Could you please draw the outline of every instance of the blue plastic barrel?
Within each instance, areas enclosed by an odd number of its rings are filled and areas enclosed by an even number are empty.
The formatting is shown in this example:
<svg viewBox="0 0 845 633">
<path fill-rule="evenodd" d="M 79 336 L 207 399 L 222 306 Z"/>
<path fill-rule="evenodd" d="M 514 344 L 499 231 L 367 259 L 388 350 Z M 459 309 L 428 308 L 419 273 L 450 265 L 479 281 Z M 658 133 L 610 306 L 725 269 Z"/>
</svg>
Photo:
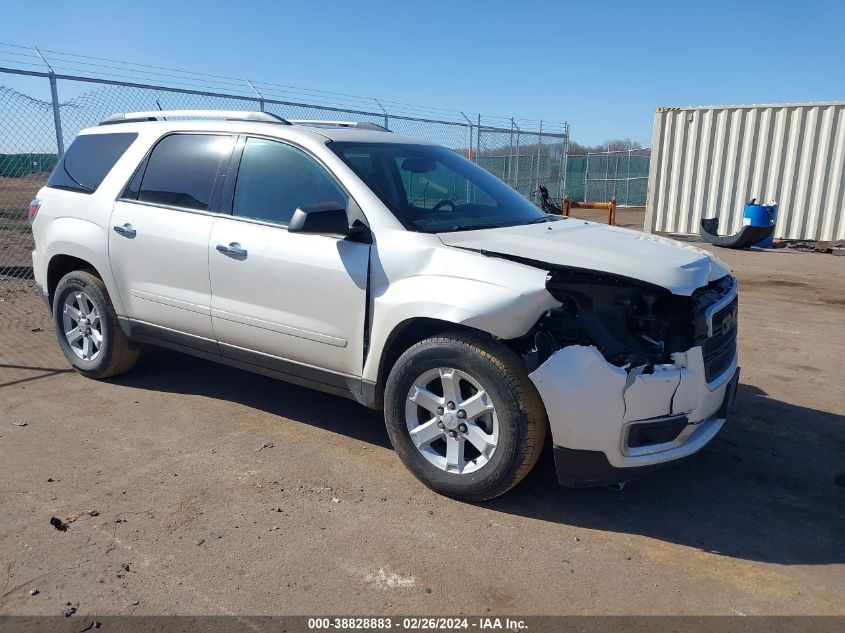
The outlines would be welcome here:
<svg viewBox="0 0 845 633">
<path fill-rule="evenodd" d="M 743 220 L 743 225 L 758 226 L 769 226 L 775 224 L 777 217 L 777 205 L 761 205 L 750 203 L 745 205 Z M 771 248 L 773 244 L 773 235 L 754 244 L 753 246 L 764 248 Z"/>
</svg>

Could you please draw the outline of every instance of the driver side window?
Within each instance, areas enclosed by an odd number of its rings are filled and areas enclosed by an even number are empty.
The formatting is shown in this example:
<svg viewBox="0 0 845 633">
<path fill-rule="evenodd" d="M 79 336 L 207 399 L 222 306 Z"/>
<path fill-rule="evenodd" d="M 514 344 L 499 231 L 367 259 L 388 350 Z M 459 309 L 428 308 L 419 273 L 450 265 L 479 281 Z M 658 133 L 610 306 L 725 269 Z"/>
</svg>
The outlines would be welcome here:
<svg viewBox="0 0 845 633">
<path fill-rule="evenodd" d="M 301 150 L 281 142 L 257 138 L 247 138 L 236 181 L 233 205 L 233 216 L 261 220 L 285 225 L 289 223 L 296 209 L 322 203 L 334 202 L 346 208 L 349 199 L 322 165 Z"/>
</svg>

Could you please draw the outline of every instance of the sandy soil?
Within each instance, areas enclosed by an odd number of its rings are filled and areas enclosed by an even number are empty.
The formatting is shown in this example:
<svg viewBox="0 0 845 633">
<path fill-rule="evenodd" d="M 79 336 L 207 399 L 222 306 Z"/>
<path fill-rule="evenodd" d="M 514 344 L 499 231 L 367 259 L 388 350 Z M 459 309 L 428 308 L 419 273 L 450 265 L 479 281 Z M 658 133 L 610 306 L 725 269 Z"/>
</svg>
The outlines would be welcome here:
<svg viewBox="0 0 845 633">
<path fill-rule="evenodd" d="M 98 383 L 72 373 L 57 347 L 47 309 L 20 282 L 0 284 L 0 614 L 60 614 L 68 601 L 78 605 L 78 614 L 374 614 L 378 613 L 559 614 L 845 614 L 845 380 L 840 366 L 845 355 L 845 258 L 783 250 L 769 253 L 720 251 L 741 279 L 741 383 L 735 415 L 721 434 L 691 462 L 628 484 L 624 489 L 571 490 L 557 486 L 549 454 L 520 486 L 486 506 L 460 503 L 430 493 L 407 472 L 390 448 L 380 415 L 350 402 L 166 351 L 149 352 L 130 375 Z M 50 526 L 51 515 L 72 521 L 66 533 Z"/>
</svg>

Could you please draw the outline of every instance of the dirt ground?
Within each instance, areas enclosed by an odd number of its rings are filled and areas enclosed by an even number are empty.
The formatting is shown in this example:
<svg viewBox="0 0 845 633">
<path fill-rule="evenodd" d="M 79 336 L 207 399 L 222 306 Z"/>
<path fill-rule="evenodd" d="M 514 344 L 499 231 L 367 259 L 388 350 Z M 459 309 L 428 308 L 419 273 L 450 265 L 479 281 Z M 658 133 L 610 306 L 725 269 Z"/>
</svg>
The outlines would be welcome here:
<svg viewBox="0 0 845 633">
<path fill-rule="evenodd" d="M 19 178 L 0 177 L 0 276 L 26 277 L 32 260 L 30 254 L 34 247 L 32 236 L 28 221 L 28 211 L 30 202 L 47 180 L 49 173 L 38 173 Z"/>
<path fill-rule="evenodd" d="M 30 290 L 0 280 L 0 614 L 60 614 L 70 601 L 81 614 L 845 614 L 845 381 L 841 367 L 845 352 L 845 258 L 791 251 L 737 252 L 720 250 L 741 280 L 741 384 L 734 416 L 719 436 L 691 461 L 615 489 L 572 490 L 557 486 L 549 453 L 523 483 L 504 497 L 484 505 L 461 504 L 429 492 L 410 475 L 390 449 L 380 416 L 351 402 L 162 350 L 147 354 L 132 373 L 106 382 L 92 382 L 70 371 L 55 342 L 47 310 Z M 65 533 L 50 526 L 51 516 L 73 521 Z"/>
</svg>

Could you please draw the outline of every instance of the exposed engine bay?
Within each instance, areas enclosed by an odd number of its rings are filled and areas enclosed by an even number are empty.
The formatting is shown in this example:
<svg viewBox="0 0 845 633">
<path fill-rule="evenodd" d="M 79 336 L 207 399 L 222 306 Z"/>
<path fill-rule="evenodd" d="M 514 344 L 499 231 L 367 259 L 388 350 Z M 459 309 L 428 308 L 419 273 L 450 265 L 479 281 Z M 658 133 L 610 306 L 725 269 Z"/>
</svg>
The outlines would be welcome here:
<svg viewBox="0 0 845 633">
<path fill-rule="evenodd" d="M 707 285 L 688 296 L 675 295 L 667 290 L 648 283 L 607 273 L 560 267 L 552 269 L 547 279 L 547 289 L 562 305 L 545 313 L 525 336 L 511 342 L 524 357 L 530 372 L 559 350 L 570 345 L 594 346 L 610 364 L 625 369 L 644 366 L 647 374 L 650 366 L 671 363 L 673 354 L 684 352 L 708 337 L 706 314 L 707 309 L 730 291 L 734 278 L 726 276 Z"/>
</svg>

